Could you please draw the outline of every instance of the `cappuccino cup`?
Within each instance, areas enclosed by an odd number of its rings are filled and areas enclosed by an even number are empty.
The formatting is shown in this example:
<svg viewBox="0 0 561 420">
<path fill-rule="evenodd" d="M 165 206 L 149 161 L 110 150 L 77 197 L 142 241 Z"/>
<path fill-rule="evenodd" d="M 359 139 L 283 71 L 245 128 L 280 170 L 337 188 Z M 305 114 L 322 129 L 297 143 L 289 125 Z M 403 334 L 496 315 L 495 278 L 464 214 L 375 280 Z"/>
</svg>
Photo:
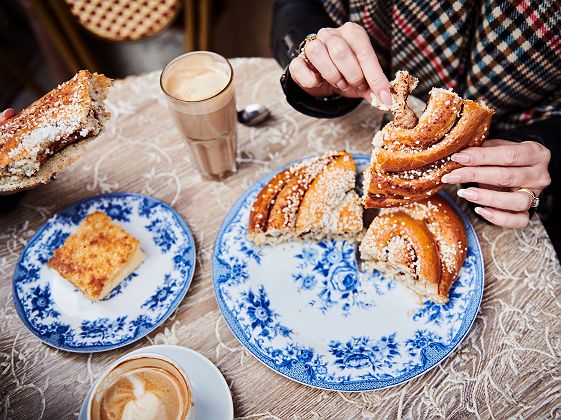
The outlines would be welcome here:
<svg viewBox="0 0 561 420">
<path fill-rule="evenodd" d="M 153 420 L 177 420 L 194 419 L 194 404 L 190 383 L 183 369 L 171 359 L 158 354 L 148 353 L 141 353 L 130 356 L 126 356 L 118 360 L 104 372 L 94 386 L 88 403 L 87 420 L 130 420 L 134 419 Z"/>
<path fill-rule="evenodd" d="M 205 51 L 197 51 L 184 54 L 171 61 L 163 70 L 160 79 L 161 88 L 166 96 L 169 109 L 179 131 L 187 142 L 193 157 L 203 178 L 215 180 L 223 179 L 236 171 L 237 137 L 237 117 L 233 81 L 233 70 L 228 60 L 217 54 Z"/>
</svg>

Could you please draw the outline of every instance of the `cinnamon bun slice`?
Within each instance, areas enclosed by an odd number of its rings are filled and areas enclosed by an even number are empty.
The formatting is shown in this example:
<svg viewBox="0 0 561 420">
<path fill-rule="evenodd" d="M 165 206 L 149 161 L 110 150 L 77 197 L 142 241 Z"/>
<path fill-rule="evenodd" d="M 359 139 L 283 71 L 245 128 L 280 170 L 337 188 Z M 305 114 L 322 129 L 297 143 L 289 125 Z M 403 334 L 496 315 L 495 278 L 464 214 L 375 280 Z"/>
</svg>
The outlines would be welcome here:
<svg viewBox="0 0 561 420">
<path fill-rule="evenodd" d="M 415 86 L 417 80 L 405 71 L 399 71 L 391 85 L 391 91 L 394 103 L 392 110 L 394 121 L 390 122 L 374 136 L 371 163 L 365 172 L 364 201 L 366 207 L 374 208 L 387 207 L 421 200 L 443 188 L 441 177 L 460 166 L 450 160 L 450 155 L 470 146 L 481 146 L 487 136 L 494 111 L 483 102 L 463 99 L 450 90 L 435 88 L 431 90 L 429 100 L 425 109 L 418 119 L 407 105 L 407 97 Z"/>
<path fill-rule="evenodd" d="M 49 182 L 51 178 L 64 168 L 81 157 L 85 151 L 85 144 L 93 140 L 102 133 L 105 123 L 111 115 L 105 108 L 104 103 L 112 80 L 103 75 L 81 70 L 70 80 L 55 88 L 0 126 L 0 195 L 27 189 Z"/>
<path fill-rule="evenodd" d="M 460 217 L 451 205 L 442 196 L 436 195 L 427 199 L 395 208 L 383 209 L 370 225 L 360 246 L 361 257 L 366 268 L 375 269 L 410 288 L 423 300 L 427 299 L 440 304 L 447 303 L 451 286 L 457 278 L 466 256 L 467 248 L 467 238 L 464 225 Z"/>
<path fill-rule="evenodd" d="M 300 162 L 282 171 L 267 183 L 257 196 L 250 212 L 248 234 L 250 240 L 257 244 L 273 244 L 298 239 L 310 240 L 337 239 L 356 240 L 363 230 L 361 201 L 355 190 L 356 168 L 352 157 L 347 151 L 338 151 Z"/>
</svg>

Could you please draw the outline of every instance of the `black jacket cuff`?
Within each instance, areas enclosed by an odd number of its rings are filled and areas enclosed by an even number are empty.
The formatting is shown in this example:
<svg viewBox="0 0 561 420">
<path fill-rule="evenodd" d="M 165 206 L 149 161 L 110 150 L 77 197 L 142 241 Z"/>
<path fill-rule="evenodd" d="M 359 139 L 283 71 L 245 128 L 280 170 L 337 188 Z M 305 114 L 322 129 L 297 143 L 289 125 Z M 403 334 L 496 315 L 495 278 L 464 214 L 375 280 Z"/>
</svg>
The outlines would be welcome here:
<svg viewBox="0 0 561 420">
<path fill-rule="evenodd" d="M 276 0 L 274 6 L 270 41 L 273 54 L 279 64 L 284 68 L 288 65 L 291 60 L 298 52 L 298 46 L 308 34 L 318 32 L 320 28 L 331 27 L 336 27 L 336 25 L 327 13 L 321 0 Z"/>
<path fill-rule="evenodd" d="M 317 118 L 333 118 L 345 115 L 355 109 L 361 102 L 362 98 L 346 98 L 339 95 L 323 98 L 319 98 L 308 94 L 295 83 L 287 66 L 284 74 L 281 77 L 281 85 L 289 104 L 298 111 L 306 115 Z"/>
</svg>

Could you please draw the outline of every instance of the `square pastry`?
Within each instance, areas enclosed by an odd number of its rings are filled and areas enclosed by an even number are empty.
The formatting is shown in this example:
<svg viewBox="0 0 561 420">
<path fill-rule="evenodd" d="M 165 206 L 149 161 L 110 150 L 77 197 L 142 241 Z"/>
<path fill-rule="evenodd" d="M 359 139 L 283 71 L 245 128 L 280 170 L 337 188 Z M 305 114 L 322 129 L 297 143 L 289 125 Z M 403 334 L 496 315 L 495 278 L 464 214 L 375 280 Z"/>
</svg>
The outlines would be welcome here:
<svg viewBox="0 0 561 420">
<path fill-rule="evenodd" d="M 116 224 L 103 212 L 97 211 L 84 218 L 75 232 L 69 236 L 61 247 L 55 250 L 47 265 L 55 270 L 63 277 L 76 286 L 90 300 L 97 301 L 107 296 L 116 286 L 136 269 L 143 261 L 145 257 L 140 246 L 140 241 Z"/>
</svg>

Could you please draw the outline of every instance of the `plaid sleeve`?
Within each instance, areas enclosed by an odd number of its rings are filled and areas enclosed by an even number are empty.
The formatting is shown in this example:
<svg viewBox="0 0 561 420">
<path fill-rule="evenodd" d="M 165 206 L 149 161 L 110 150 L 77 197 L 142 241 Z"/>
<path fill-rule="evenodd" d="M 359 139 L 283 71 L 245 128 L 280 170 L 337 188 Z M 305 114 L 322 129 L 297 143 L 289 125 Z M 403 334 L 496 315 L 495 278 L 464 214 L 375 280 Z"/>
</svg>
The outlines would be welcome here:
<svg viewBox="0 0 561 420">
<path fill-rule="evenodd" d="M 482 2 L 475 27 L 474 40 L 468 67 L 466 83 L 467 96 L 484 100 L 497 111 L 493 121 L 497 128 L 504 129 L 530 125 L 535 122 L 561 116 L 561 38 L 559 30 L 561 17 L 558 1 L 540 1 L 526 0 L 507 2 L 496 0 Z"/>
</svg>

